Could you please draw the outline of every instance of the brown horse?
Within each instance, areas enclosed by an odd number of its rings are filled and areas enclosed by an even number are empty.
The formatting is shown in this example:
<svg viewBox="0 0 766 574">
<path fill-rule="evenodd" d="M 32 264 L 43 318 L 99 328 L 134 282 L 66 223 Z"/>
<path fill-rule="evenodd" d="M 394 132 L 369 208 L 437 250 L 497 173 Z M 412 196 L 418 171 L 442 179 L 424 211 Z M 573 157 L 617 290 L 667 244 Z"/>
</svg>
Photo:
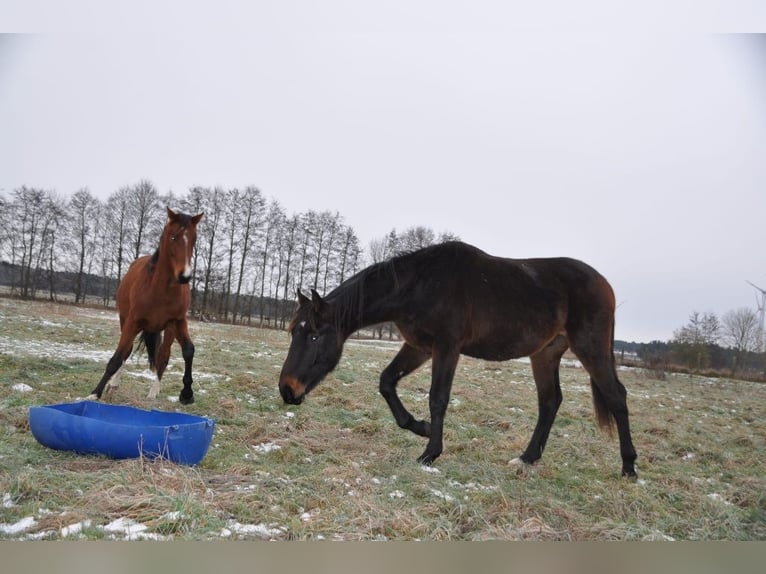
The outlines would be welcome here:
<svg viewBox="0 0 766 574">
<path fill-rule="evenodd" d="M 158 248 L 153 255 L 141 257 L 133 262 L 119 285 L 116 295 L 116 301 L 120 319 L 121 333 L 117 348 L 107 365 L 104 375 L 89 398 L 99 399 L 105 389 L 109 392 L 119 385 L 121 367 L 132 352 L 135 338 L 140 333 L 140 341 L 146 348 L 151 369 L 156 370 L 157 380 L 153 382 L 148 397 L 153 400 L 159 393 L 161 379 L 169 361 L 171 347 L 175 338 L 181 346 L 185 365 L 182 390 L 179 399 L 182 404 L 191 404 L 194 400 L 192 385 L 192 363 L 194 355 L 194 346 L 189 335 L 187 317 L 191 297 L 189 283 L 192 276 L 191 260 L 196 240 L 196 227 L 202 217 L 202 213 L 192 216 L 175 212 L 167 208 L 168 219 L 161 236 Z"/>
<path fill-rule="evenodd" d="M 380 376 L 380 390 L 400 427 L 430 439 L 418 461 L 430 465 L 443 451 L 443 425 L 457 363 L 461 354 L 493 361 L 529 356 L 537 389 L 539 411 L 537 423 L 528 446 L 518 460 L 531 465 L 541 457 L 562 398 L 559 377 L 560 358 L 569 347 L 589 372 L 595 413 L 602 428 L 617 424 L 624 476 L 634 477 L 636 453 L 631 439 L 625 389 L 617 377 L 613 354 L 615 297 L 607 280 L 587 264 L 569 258 L 513 260 L 491 256 L 472 246 L 459 242 L 448 242 L 396 257 L 384 263 L 372 265 L 341 284 L 323 299 L 314 289 L 310 300 L 298 292 L 299 305 L 289 327 L 292 341 L 279 378 L 279 391 L 285 403 L 298 404 L 338 363 L 346 339 L 359 328 L 387 321 L 395 322 L 405 342 L 397 355 Z M 432 379 L 429 397 L 430 421 L 416 420 L 402 404 L 396 392 L 397 382 L 431 358 Z"/>
</svg>

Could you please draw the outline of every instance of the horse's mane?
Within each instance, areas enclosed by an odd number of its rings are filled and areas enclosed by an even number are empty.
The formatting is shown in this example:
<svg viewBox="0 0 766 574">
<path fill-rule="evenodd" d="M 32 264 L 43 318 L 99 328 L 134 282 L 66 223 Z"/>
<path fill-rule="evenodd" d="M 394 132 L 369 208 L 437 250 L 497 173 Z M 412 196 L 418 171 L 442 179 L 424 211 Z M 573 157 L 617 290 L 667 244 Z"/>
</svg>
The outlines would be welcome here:
<svg viewBox="0 0 766 574">
<path fill-rule="evenodd" d="M 327 295 L 326 299 L 335 309 L 334 324 L 341 331 L 347 326 L 353 324 L 363 324 L 364 318 L 364 303 L 368 280 L 374 278 L 376 283 L 386 284 L 390 282 L 392 292 L 398 290 L 398 279 L 395 266 L 395 257 L 384 261 L 373 264 L 364 269 L 345 281 Z"/>
</svg>

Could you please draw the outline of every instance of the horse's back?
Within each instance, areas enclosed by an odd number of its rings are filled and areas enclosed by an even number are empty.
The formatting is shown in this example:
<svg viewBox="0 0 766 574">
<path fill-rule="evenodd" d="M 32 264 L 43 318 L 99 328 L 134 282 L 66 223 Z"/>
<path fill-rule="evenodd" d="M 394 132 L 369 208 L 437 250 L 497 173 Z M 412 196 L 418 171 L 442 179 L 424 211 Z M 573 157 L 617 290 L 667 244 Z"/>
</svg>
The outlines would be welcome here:
<svg viewBox="0 0 766 574">
<path fill-rule="evenodd" d="M 463 242 L 447 242 L 414 253 L 399 263 L 409 262 L 411 285 L 403 285 L 411 301 L 412 316 L 418 315 L 417 331 L 429 331 L 436 337 L 440 329 L 450 329 L 462 339 L 462 351 L 468 355 L 495 360 L 526 356 L 539 350 L 557 335 L 579 327 L 595 316 L 604 327 L 613 319 L 614 295 L 605 278 L 593 268 L 580 260 L 565 257 L 553 258 L 513 259 L 494 256 Z M 416 332 L 415 324 L 403 323 L 405 330 Z"/>
</svg>

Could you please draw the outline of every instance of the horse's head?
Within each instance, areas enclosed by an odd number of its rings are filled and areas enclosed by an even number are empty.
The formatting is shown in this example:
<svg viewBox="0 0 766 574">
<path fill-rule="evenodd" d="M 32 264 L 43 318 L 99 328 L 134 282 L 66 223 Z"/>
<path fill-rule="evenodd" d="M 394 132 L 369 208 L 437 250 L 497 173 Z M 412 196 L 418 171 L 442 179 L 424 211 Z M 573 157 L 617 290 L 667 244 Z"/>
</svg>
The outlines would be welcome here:
<svg viewBox="0 0 766 574">
<path fill-rule="evenodd" d="M 291 321 L 289 329 L 292 341 L 279 378 L 279 389 L 284 402 L 290 404 L 300 404 L 308 393 L 321 382 L 326 375 L 336 367 L 341 356 L 344 342 L 336 324 L 334 308 L 324 300 L 312 289 L 312 299 L 308 298 L 298 291 L 299 306 Z"/>
<path fill-rule="evenodd" d="M 197 235 L 196 228 L 203 215 L 202 213 L 193 216 L 175 212 L 168 207 L 167 209 L 168 219 L 162 235 L 162 248 L 165 249 L 172 266 L 173 276 L 177 278 L 179 283 L 185 284 L 189 282 L 192 276 L 192 267 L 191 263 Z"/>
</svg>

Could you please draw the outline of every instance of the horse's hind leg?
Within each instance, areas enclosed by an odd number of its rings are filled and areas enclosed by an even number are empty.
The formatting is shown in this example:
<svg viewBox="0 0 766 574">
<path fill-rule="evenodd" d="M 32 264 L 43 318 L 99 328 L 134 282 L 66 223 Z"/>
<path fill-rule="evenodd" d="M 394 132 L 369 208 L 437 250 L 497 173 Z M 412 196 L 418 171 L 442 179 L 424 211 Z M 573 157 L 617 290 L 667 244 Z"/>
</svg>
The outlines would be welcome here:
<svg viewBox="0 0 766 574">
<path fill-rule="evenodd" d="M 531 365 L 536 386 L 538 399 L 538 416 L 537 423 L 527 448 L 519 458 L 511 461 L 512 465 L 520 462 L 531 464 L 540 459 L 546 444 L 554 421 L 562 400 L 559 376 L 559 367 L 561 358 L 568 347 L 568 343 L 565 337 L 560 335 L 555 338 L 545 347 L 530 357 Z"/>
<path fill-rule="evenodd" d="M 418 350 L 406 343 L 405 343 L 390 364 L 385 368 L 380 377 L 379 390 L 389 406 L 399 427 L 409 430 L 416 434 L 426 437 L 430 436 L 430 424 L 426 421 L 417 421 L 403 405 L 396 391 L 397 384 L 402 378 L 416 369 L 430 358 L 428 354 Z"/>
<path fill-rule="evenodd" d="M 163 334 L 161 343 L 157 351 L 155 361 L 156 373 L 157 377 L 152 383 L 148 396 L 149 399 L 154 399 L 158 396 L 160 389 L 160 383 L 169 361 L 171 347 L 175 337 L 175 330 L 173 326 L 169 324 L 165 329 Z"/>
<path fill-rule="evenodd" d="M 180 393 L 179 398 L 179 403 L 186 405 L 194 403 L 194 396 L 192 388 L 192 366 L 195 350 L 194 344 L 193 344 L 189 334 L 187 321 L 184 319 L 177 323 L 176 334 L 176 338 L 180 344 L 185 365 L 185 369 L 183 379 L 183 388 Z"/>
<path fill-rule="evenodd" d="M 636 477 L 634 464 L 637 456 L 631 437 L 627 401 L 627 391 L 617 377 L 612 350 L 611 340 L 595 341 L 593 335 L 596 331 L 592 331 L 588 336 L 570 339 L 572 350 L 590 374 L 594 408 L 600 426 L 610 428 L 613 421 L 617 425 L 622 463 L 622 476 Z M 607 332 L 611 334 L 611 328 Z"/>
</svg>

